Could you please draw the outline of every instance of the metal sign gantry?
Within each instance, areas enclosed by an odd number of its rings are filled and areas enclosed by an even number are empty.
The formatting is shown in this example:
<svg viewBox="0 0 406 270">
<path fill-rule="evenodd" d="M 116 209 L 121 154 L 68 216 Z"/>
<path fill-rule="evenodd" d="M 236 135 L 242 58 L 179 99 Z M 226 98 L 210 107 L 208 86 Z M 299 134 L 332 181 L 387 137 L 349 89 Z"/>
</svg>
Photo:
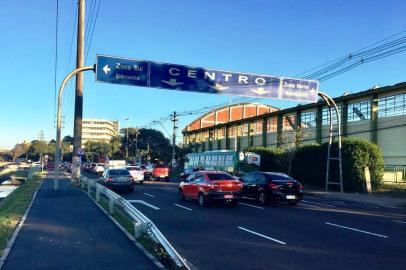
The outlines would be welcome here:
<svg viewBox="0 0 406 270">
<path fill-rule="evenodd" d="M 260 98 L 264 98 L 310 102 L 316 102 L 318 94 L 319 82 L 314 80 L 310 80 L 245 73 L 218 70 L 175 64 L 163 63 L 152 61 L 100 55 L 97 55 L 96 74 L 96 81 L 99 82 L 165 89 L 168 90 L 189 91 L 193 92 L 242 96 Z"/>
</svg>

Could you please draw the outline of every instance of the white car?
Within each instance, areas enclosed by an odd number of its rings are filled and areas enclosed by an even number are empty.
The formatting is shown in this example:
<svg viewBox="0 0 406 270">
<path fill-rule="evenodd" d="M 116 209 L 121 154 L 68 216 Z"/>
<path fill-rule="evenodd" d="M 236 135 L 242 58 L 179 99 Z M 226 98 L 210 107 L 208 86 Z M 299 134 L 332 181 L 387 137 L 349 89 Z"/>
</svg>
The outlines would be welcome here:
<svg viewBox="0 0 406 270">
<path fill-rule="evenodd" d="M 144 178 L 144 173 L 142 169 L 138 166 L 127 166 L 126 168 L 130 173 L 132 177 L 133 177 L 135 182 L 140 182 L 138 183 L 143 184 Z"/>
</svg>

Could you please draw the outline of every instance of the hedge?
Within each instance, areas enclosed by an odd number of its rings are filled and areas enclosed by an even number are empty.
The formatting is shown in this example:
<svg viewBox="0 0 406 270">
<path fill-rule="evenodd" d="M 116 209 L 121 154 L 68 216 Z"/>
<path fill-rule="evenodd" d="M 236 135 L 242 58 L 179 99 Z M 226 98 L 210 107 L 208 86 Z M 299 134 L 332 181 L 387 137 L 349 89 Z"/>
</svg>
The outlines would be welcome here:
<svg viewBox="0 0 406 270">
<path fill-rule="evenodd" d="M 365 140 L 357 138 L 342 138 L 342 144 L 343 176 L 344 190 L 354 192 L 366 192 L 366 184 L 364 170 L 365 167 L 369 167 L 372 187 L 376 189 L 382 184 L 382 180 L 384 168 L 384 162 L 382 152 L 378 146 Z M 328 144 L 325 143 L 321 145 L 316 144 L 302 146 L 296 150 L 292 162 L 292 167 L 291 176 L 306 184 L 314 186 L 325 187 L 326 163 Z M 261 170 L 266 171 L 275 171 L 287 173 L 288 171 L 289 155 L 285 150 L 272 148 L 256 147 L 247 150 L 257 153 L 261 156 Z M 330 180 L 339 181 L 338 172 L 338 161 L 330 161 L 331 175 Z M 332 144 L 332 154 L 338 157 L 337 148 L 337 143 Z"/>
</svg>

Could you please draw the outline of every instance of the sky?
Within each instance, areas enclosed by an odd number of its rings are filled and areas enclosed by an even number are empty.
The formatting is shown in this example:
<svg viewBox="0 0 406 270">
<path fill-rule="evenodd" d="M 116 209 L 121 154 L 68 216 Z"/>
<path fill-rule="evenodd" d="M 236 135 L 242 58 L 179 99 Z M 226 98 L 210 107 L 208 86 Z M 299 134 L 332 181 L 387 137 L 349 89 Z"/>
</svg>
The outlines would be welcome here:
<svg viewBox="0 0 406 270">
<path fill-rule="evenodd" d="M 289 77 L 299 77 L 304 71 L 362 48 L 406 29 L 406 5 L 404 0 L 379 0 L 337 1 L 310 0 L 306 1 L 247 0 L 165 1 L 119 0 L 111 1 L 101 0 L 100 7 L 92 38 L 86 52 L 86 65 L 94 65 L 97 54 L 101 54 L 210 68 L 215 69 Z M 42 129 L 46 140 L 55 139 L 55 92 L 68 72 L 74 69 L 76 53 L 76 0 L 59 1 L 57 37 L 57 64 L 55 69 L 56 35 L 56 0 L 18 0 L 14 1 L 2 1 L 0 12 L 1 45 L 0 86 L 1 103 L 0 112 L 0 148 L 11 148 L 17 143 L 37 139 Z M 172 122 L 161 119 L 169 116 L 173 111 L 184 112 L 237 101 L 239 97 L 216 95 L 97 83 L 93 72 L 87 72 L 85 76 L 83 114 L 84 118 L 102 118 L 119 120 L 121 127 L 141 127 L 159 119 L 170 133 Z M 406 81 L 406 51 L 401 53 L 369 63 L 338 76 L 320 83 L 320 89 L 333 97 L 365 90 L 377 85 L 381 86 L 390 85 Z M 74 87 L 70 84 L 66 88 L 63 98 L 62 112 L 64 121 L 63 135 L 73 135 Z M 256 101 L 282 108 L 296 106 L 298 102 L 261 99 Z M 182 138 L 180 130 L 200 115 L 179 117 L 178 141 Z M 87 0 L 86 23 L 91 17 L 91 6 L 100 1 Z M 152 127 L 166 133 L 159 124 Z"/>
</svg>

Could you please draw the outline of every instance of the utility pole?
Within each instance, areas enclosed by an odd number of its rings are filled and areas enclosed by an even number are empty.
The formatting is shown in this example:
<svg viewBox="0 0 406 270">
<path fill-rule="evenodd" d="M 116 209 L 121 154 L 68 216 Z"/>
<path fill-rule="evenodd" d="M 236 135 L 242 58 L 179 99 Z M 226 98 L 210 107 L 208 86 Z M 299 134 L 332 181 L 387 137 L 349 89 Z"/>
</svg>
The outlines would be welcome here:
<svg viewBox="0 0 406 270">
<path fill-rule="evenodd" d="M 128 131 L 128 122 L 129 118 L 124 119 L 127 121 L 126 134 L 126 150 L 125 159 L 127 162 L 128 158 L 129 142 Z"/>
<path fill-rule="evenodd" d="M 81 149 L 82 135 L 82 128 L 83 106 L 83 73 L 81 72 L 76 75 L 75 105 L 74 120 L 74 135 L 73 152 L 73 156 L 77 156 L 79 147 Z M 78 21 L 77 44 L 77 50 L 76 69 L 80 68 L 84 66 L 84 40 L 85 32 L 84 34 L 85 14 L 85 0 L 78 0 Z"/>
<path fill-rule="evenodd" d="M 178 119 L 177 118 L 176 111 L 174 111 L 172 116 L 173 116 L 171 120 L 173 123 L 172 147 L 173 147 L 172 152 L 172 169 L 174 168 L 176 160 L 176 154 L 175 150 L 176 142 L 176 132 L 177 128 L 178 128 L 176 124 Z"/>
<path fill-rule="evenodd" d="M 139 130 L 140 129 L 136 128 L 135 133 L 135 156 L 138 163 L 141 163 L 139 159 L 138 150 L 138 140 Z"/>
</svg>

